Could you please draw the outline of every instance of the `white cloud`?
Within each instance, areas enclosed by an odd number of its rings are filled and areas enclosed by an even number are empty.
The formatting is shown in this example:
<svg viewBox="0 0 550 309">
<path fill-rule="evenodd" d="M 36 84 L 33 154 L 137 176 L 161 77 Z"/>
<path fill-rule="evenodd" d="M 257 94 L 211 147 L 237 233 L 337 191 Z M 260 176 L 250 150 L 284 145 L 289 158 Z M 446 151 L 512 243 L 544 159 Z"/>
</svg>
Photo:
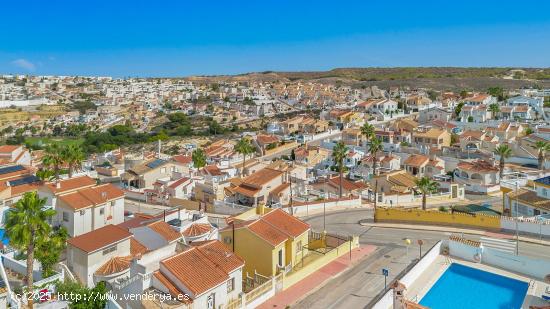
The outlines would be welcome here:
<svg viewBox="0 0 550 309">
<path fill-rule="evenodd" d="M 20 68 L 24 69 L 28 71 L 35 71 L 36 67 L 33 63 L 25 59 L 21 58 L 22 59 L 17 59 L 11 62 L 14 65 Z"/>
</svg>

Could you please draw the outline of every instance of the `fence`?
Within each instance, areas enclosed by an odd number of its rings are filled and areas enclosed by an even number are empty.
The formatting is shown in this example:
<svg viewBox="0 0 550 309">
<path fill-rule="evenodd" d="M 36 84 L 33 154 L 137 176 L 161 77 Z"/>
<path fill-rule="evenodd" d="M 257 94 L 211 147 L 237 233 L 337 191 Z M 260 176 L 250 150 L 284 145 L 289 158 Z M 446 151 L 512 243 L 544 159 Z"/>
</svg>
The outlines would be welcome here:
<svg viewBox="0 0 550 309">
<path fill-rule="evenodd" d="M 352 198 L 332 199 L 322 200 L 302 203 L 298 202 L 295 202 L 292 207 L 288 207 L 284 208 L 285 211 L 292 214 L 296 216 L 303 215 L 309 215 L 309 212 L 320 211 L 324 209 L 329 210 L 336 207 L 362 207 L 362 199 L 359 197 L 350 197 Z"/>
<path fill-rule="evenodd" d="M 377 208 L 375 212 L 375 222 L 386 222 L 417 223 L 437 225 L 444 225 L 464 227 L 478 227 L 491 230 L 500 230 L 500 217 L 477 214 L 451 213 L 436 211 L 425 211 L 417 209 L 411 209 L 405 210 L 399 209 Z"/>
<path fill-rule="evenodd" d="M 416 223 L 431 225 L 442 225 L 472 228 L 478 228 L 498 231 L 515 232 L 516 228 L 520 234 L 535 236 L 541 239 L 550 237 L 550 220 L 541 221 L 503 216 L 493 216 L 481 214 L 471 214 L 455 212 L 454 213 L 437 211 L 433 210 L 425 211 L 418 209 L 380 208 L 375 209 L 375 222 Z"/>
</svg>

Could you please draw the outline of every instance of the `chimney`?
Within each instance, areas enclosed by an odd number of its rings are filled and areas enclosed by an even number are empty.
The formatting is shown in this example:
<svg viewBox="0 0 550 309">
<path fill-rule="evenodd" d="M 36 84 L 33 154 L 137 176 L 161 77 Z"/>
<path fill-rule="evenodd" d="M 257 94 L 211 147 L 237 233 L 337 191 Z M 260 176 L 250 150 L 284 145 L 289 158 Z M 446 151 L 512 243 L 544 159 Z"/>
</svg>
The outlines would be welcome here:
<svg viewBox="0 0 550 309">
<path fill-rule="evenodd" d="M 59 189 L 61 188 L 61 184 L 59 180 L 57 178 L 56 183 L 56 188 Z"/>
</svg>

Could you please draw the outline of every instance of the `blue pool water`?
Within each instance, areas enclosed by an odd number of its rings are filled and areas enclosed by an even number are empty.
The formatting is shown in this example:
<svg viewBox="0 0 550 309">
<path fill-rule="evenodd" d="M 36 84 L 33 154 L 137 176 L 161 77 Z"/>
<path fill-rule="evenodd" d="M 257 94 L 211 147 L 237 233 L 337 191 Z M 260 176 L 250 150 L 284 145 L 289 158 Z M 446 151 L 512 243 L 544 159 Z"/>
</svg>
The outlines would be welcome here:
<svg viewBox="0 0 550 309">
<path fill-rule="evenodd" d="M 421 305 L 434 309 L 467 309 L 472 308 L 495 309 L 520 309 L 527 292 L 528 287 L 528 283 L 514 279 L 469 267 L 459 264 L 453 263 L 438 280 L 420 302 Z"/>
<path fill-rule="evenodd" d="M 9 241 L 6 235 L 5 236 L 5 231 L 4 229 L 0 229 L 0 239 L 3 244 L 6 245 L 10 242 Z"/>
</svg>

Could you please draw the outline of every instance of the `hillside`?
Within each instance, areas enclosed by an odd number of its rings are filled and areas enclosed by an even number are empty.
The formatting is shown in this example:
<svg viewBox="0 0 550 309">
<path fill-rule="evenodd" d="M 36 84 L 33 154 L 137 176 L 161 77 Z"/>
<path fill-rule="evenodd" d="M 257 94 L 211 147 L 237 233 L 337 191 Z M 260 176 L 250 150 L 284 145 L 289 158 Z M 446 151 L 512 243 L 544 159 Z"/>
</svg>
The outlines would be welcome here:
<svg viewBox="0 0 550 309">
<path fill-rule="evenodd" d="M 236 82 L 259 81 L 314 81 L 326 83 L 338 83 L 358 87 L 375 85 L 385 88 L 393 86 L 426 87 L 442 90 L 447 89 L 451 90 L 468 88 L 469 89 L 485 89 L 492 86 L 500 86 L 508 89 L 537 86 L 544 87 L 550 87 L 550 68 L 469 68 L 447 67 L 404 67 L 402 68 L 339 68 L 327 71 L 301 72 L 260 72 L 229 76 L 195 76 L 188 79 L 197 82 L 231 81 Z"/>
</svg>

